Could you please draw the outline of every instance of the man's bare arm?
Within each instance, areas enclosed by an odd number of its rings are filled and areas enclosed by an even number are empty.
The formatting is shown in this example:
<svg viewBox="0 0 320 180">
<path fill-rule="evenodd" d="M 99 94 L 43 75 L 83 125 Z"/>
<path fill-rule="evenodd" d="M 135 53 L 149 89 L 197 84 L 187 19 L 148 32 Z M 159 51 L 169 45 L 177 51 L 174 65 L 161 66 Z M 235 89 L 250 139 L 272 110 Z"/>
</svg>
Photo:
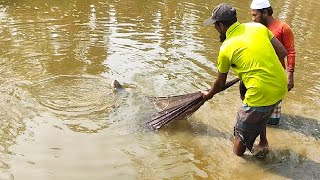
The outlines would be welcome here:
<svg viewBox="0 0 320 180">
<path fill-rule="evenodd" d="M 203 92 L 204 94 L 204 100 L 206 100 L 206 101 L 212 98 L 214 95 L 222 90 L 223 90 L 224 87 L 226 82 L 227 76 L 228 73 L 222 73 L 218 72 L 218 75 L 210 90 L 208 91 L 210 92 Z"/>
<path fill-rule="evenodd" d="M 288 54 L 287 50 L 286 49 L 282 44 L 277 38 L 273 37 L 271 40 L 271 42 L 274 48 L 279 59 L 282 63 L 284 63 L 284 59 Z"/>
</svg>

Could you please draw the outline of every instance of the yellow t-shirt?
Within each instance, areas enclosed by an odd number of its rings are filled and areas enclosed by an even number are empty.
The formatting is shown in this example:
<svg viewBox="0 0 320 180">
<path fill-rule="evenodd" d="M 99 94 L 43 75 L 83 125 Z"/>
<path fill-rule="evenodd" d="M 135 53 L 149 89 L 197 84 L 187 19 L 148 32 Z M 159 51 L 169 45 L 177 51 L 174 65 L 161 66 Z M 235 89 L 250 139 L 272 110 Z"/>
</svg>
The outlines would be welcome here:
<svg viewBox="0 0 320 180">
<path fill-rule="evenodd" d="M 259 23 L 243 23 L 243 25 L 238 22 L 229 27 L 226 33 L 227 38 L 221 46 L 217 62 L 218 70 L 222 73 L 227 73 L 231 66 L 237 75 L 243 82 L 247 89 L 247 91 L 243 103 L 253 107 L 268 106 L 274 104 L 285 97 L 287 90 L 287 80 L 285 72 L 282 66 L 270 41 L 273 37 L 273 34 L 263 25 Z"/>
</svg>

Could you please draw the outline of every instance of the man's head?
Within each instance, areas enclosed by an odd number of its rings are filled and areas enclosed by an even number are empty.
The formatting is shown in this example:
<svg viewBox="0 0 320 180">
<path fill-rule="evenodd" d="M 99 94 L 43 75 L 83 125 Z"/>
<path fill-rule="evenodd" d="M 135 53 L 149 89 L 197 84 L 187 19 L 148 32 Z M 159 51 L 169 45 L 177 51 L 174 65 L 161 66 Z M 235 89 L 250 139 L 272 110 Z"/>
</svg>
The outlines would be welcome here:
<svg viewBox="0 0 320 180">
<path fill-rule="evenodd" d="M 272 16 L 273 12 L 273 10 L 269 2 L 269 0 L 253 0 L 250 7 L 251 7 L 252 20 L 255 22 L 261 23 L 262 24 L 267 25 L 267 18 Z"/>
<path fill-rule="evenodd" d="M 220 35 L 220 42 L 223 42 L 226 38 L 226 32 L 229 27 L 234 23 L 237 21 L 236 13 L 236 9 L 233 7 L 225 3 L 222 3 L 215 7 L 212 13 L 212 16 L 205 21 L 204 24 L 206 26 L 213 24 Z"/>
</svg>

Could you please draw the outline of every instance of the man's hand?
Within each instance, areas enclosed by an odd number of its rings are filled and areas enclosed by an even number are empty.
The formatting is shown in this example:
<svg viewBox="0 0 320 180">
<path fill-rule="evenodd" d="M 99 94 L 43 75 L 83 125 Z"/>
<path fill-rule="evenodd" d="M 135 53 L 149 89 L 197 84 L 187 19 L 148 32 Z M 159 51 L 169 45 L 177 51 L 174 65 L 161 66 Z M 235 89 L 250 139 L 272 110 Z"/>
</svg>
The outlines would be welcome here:
<svg viewBox="0 0 320 180">
<path fill-rule="evenodd" d="M 210 99 L 211 99 L 208 95 L 209 92 L 207 91 L 201 91 L 203 99 L 206 101 Z"/>
<path fill-rule="evenodd" d="M 293 77 L 293 72 L 288 72 L 287 76 L 288 80 L 288 91 L 290 91 L 294 86 L 294 77 L 293 79 L 294 75 Z"/>
</svg>

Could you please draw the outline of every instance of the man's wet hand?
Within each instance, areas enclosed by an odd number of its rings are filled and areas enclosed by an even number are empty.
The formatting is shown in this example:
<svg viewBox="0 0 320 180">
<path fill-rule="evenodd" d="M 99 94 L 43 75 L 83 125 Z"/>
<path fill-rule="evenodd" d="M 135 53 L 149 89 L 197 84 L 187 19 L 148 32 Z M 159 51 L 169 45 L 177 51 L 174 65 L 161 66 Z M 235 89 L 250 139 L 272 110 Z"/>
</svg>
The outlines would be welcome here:
<svg viewBox="0 0 320 180">
<path fill-rule="evenodd" d="M 288 83 L 288 90 L 289 92 L 292 88 L 293 90 L 294 84 L 293 83 Z"/>
<path fill-rule="evenodd" d="M 289 91 L 294 87 L 294 83 L 293 72 L 288 72 L 288 76 L 287 74 L 288 80 L 288 91 Z"/>
<path fill-rule="evenodd" d="M 209 92 L 207 91 L 201 91 L 203 99 L 206 101 L 210 99 L 211 99 L 208 95 Z"/>
</svg>

